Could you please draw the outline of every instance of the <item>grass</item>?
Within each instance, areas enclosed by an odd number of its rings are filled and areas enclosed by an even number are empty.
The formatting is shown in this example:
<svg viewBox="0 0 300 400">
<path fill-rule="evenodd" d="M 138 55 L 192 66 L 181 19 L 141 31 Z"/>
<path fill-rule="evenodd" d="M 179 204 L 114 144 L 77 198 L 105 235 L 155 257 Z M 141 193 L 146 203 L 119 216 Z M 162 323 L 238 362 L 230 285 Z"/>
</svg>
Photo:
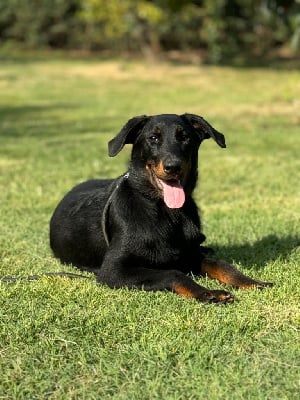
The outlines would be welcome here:
<svg viewBox="0 0 300 400">
<path fill-rule="evenodd" d="M 200 182 L 194 196 L 201 207 L 208 244 L 215 248 L 219 256 L 236 263 L 241 270 L 258 278 L 274 281 L 275 287 L 267 290 L 233 291 L 238 300 L 232 305 L 221 307 L 207 306 L 181 298 L 167 292 L 151 293 L 123 290 L 113 291 L 90 280 L 70 280 L 62 278 L 44 278 L 36 282 L 0 283 L 1 320 L 0 329 L 0 399 L 153 399 L 267 399 L 290 400 L 298 398 L 300 388 L 299 369 L 299 278 L 299 174 L 300 116 L 299 112 L 300 74 L 298 70 L 242 69 L 195 66 L 149 65 L 121 60 L 87 60 L 60 58 L 8 58 L 0 55 L 0 182 L 1 220 L 0 243 L 1 260 L 0 275 L 21 275 L 74 269 L 59 264 L 52 256 L 48 244 L 48 222 L 55 206 L 65 192 L 78 182 L 93 177 L 113 177 L 125 171 L 130 150 L 125 148 L 115 160 L 107 158 L 107 142 L 132 115 L 169 112 L 201 114 L 226 135 L 228 148 L 221 151 L 211 140 L 204 143 L 200 152 Z M 201 284 L 218 289 L 220 284 L 201 278 Z"/>
</svg>

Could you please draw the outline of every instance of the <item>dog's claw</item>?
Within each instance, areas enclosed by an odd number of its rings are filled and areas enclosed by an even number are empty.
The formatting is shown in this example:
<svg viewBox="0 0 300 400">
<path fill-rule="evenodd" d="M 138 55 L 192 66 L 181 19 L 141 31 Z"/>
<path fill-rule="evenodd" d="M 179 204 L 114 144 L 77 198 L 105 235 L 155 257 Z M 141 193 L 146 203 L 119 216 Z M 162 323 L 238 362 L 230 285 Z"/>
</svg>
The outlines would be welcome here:
<svg viewBox="0 0 300 400">
<path fill-rule="evenodd" d="M 204 292 L 204 294 L 198 298 L 198 300 L 206 303 L 221 304 L 233 303 L 234 301 L 234 296 L 230 293 L 225 291 L 219 290 L 211 290 L 213 291 Z"/>
<path fill-rule="evenodd" d="M 268 282 L 258 281 L 256 285 L 254 285 L 255 288 L 260 289 L 261 289 L 261 290 L 269 287 L 273 287 L 274 285 L 274 283 L 270 282 Z"/>
</svg>

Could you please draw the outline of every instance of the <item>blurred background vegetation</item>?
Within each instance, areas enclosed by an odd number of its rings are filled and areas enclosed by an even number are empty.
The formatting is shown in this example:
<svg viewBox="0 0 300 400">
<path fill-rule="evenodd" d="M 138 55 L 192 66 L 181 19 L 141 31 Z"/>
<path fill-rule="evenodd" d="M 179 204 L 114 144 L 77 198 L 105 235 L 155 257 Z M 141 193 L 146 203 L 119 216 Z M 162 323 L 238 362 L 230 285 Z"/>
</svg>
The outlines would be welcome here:
<svg viewBox="0 0 300 400">
<path fill-rule="evenodd" d="M 248 60 L 263 60 L 275 57 L 294 57 L 299 55 L 300 47 L 300 0 L 142 0 L 0 0 L 0 47 L 9 47 L 16 46 L 33 49 L 48 48 L 87 51 L 98 51 L 116 53 L 141 54 L 146 57 L 155 59 L 167 55 L 176 57 L 176 54 L 190 53 L 202 61 L 216 64 L 227 62 L 231 63 Z"/>
</svg>

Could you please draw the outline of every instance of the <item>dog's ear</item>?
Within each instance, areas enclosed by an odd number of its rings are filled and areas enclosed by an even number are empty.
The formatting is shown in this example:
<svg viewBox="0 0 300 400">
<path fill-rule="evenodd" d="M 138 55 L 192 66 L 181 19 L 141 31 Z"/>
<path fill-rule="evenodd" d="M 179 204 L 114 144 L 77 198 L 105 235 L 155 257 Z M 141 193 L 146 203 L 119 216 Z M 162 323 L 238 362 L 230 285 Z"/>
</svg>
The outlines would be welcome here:
<svg viewBox="0 0 300 400">
<path fill-rule="evenodd" d="M 186 120 L 187 120 L 190 125 L 195 129 L 201 140 L 201 141 L 205 139 L 212 138 L 213 138 L 220 147 L 225 148 L 226 146 L 225 139 L 224 135 L 216 130 L 203 118 L 199 116 L 192 114 L 184 113 L 181 117 Z"/>
<path fill-rule="evenodd" d="M 133 144 L 137 136 L 149 118 L 149 117 L 145 115 L 140 115 L 142 116 L 137 116 L 130 119 L 121 130 L 108 144 L 109 156 L 112 157 L 116 155 L 121 151 L 125 144 Z"/>
</svg>

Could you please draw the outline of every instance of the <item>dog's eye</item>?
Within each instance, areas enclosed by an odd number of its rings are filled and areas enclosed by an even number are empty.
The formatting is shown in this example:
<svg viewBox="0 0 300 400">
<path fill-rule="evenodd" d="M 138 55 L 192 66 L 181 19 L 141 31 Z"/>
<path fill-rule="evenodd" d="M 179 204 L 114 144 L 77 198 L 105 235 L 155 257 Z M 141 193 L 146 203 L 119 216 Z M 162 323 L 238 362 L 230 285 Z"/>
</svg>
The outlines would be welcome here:
<svg viewBox="0 0 300 400">
<path fill-rule="evenodd" d="M 187 142 L 189 140 L 189 136 L 186 132 L 182 131 L 181 131 L 177 133 L 176 137 L 179 142 Z"/>
<path fill-rule="evenodd" d="M 151 142 L 156 144 L 159 143 L 160 140 L 160 136 L 156 134 L 152 134 L 149 138 Z"/>
</svg>

